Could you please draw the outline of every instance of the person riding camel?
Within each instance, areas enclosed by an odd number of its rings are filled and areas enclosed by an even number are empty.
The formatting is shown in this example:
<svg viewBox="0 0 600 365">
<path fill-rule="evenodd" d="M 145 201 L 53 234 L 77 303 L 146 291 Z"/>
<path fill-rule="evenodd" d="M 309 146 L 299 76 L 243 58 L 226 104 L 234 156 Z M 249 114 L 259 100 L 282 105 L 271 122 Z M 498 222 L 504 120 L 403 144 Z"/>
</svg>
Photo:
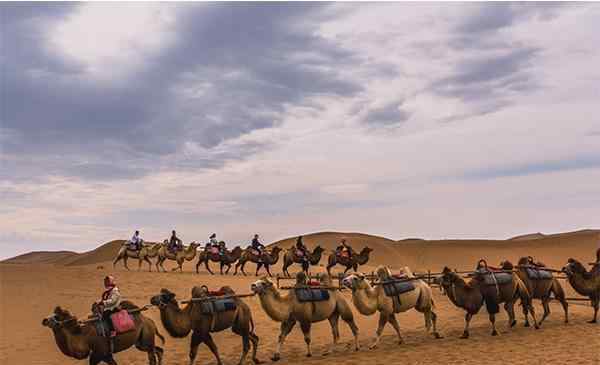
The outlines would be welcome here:
<svg viewBox="0 0 600 365">
<path fill-rule="evenodd" d="M 227 249 L 225 241 L 219 241 L 218 246 L 220 256 L 224 256 L 227 250 Z"/>
<path fill-rule="evenodd" d="M 338 255 L 342 255 L 345 253 L 349 259 L 352 258 L 353 253 L 353 249 L 352 248 L 347 242 L 346 238 L 344 237 L 340 240 L 340 244 L 336 249 Z"/>
<path fill-rule="evenodd" d="M 139 232 L 137 229 L 134 234 L 130 240 L 129 239 L 129 243 L 130 247 L 137 251 L 141 250 L 143 242 L 142 238 L 139 236 Z"/>
<path fill-rule="evenodd" d="M 174 252 L 179 251 L 183 249 L 183 245 L 182 240 L 177 237 L 176 232 L 177 231 L 173 230 L 172 235 L 169 241 L 169 245 L 168 248 L 171 252 Z"/>
<path fill-rule="evenodd" d="M 302 236 L 298 236 L 296 243 L 296 248 L 301 254 L 302 260 L 307 261 L 308 259 L 308 252 L 307 248 L 304 244 L 302 239 L 303 237 Z"/>
<path fill-rule="evenodd" d="M 121 302 L 121 295 L 119 290 L 116 284 L 113 276 L 108 275 L 104 279 L 104 284 L 105 290 L 102 295 L 101 300 L 97 302 L 102 319 L 107 325 L 109 329 L 110 333 L 110 337 L 115 337 L 116 335 L 110 316 L 118 310 Z"/>
<path fill-rule="evenodd" d="M 259 240 L 259 235 L 257 234 L 255 234 L 253 240 L 252 238 L 251 247 L 257 251 L 258 251 L 259 255 L 262 255 L 265 248 L 265 247 Z"/>
</svg>

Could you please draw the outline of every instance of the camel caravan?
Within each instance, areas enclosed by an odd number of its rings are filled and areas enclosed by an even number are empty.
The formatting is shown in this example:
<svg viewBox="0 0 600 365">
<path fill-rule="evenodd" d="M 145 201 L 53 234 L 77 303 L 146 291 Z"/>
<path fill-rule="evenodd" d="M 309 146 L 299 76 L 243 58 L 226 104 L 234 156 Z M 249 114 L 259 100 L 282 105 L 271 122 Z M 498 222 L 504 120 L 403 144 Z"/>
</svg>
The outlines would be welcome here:
<svg viewBox="0 0 600 365">
<path fill-rule="evenodd" d="M 299 237 L 295 246 L 283 253 L 284 275 L 289 276 L 288 268 L 297 263 L 302 269 L 295 276 L 295 283 L 288 287 L 280 287 L 267 275 L 249 284 L 249 293 L 239 294 L 226 286 L 211 291 L 206 285 L 192 287 L 189 299 L 179 300 L 176 294 L 165 288 L 150 298 L 146 306 L 140 307 L 123 298 L 112 275 L 105 277 L 102 299 L 92 305 L 91 314 L 81 320 L 60 306 L 41 323 L 51 330 L 58 348 L 64 355 L 78 359 L 89 359 L 90 364 L 116 364 L 113 354 L 135 347 L 147 354 L 149 365 L 162 364 L 165 350 L 157 344 L 156 336 L 163 344 L 165 340 L 153 320 L 143 315 L 144 311 L 157 308 L 162 326 L 172 338 L 190 337 L 189 364 L 195 363 L 200 344 L 205 343 L 219 365 L 222 361 L 214 334 L 228 330 L 241 337 L 242 346 L 238 364 L 243 364 L 250 360 L 258 365 L 259 338 L 255 329 L 261 325 L 254 322 L 251 308 L 244 298 L 256 297 L 261 308 L 270 320 L 280 323 L 280 332 L 271 356 L 272 361 L 281 360 L 285 340 L 298 324 L 305 340 L 307 357 L 313 356 L 311 327 L 327 320 L 332 331 L 332 343 L 322 352 L 323 357 L 339 351 L 340 339 L 339 323 L 340 319 L 348 326 L 352 335 L 343 350 L 360 351 L 359 332 L 355 313 L 364 316 L 379 315 L 374 338 L 368 347 L 373 350 L 380 345 L 384 328 L 389 323 L 396 332 L 399 346 L 404 343 L 400 329 L 403 313 L 413 310 L 422 313 L 426 334 L 438 339 L 444 338 L 438 331 L 438 316 L 431 286 L 436 284 L 453 305 L 465 311 L 465 322 L 461 340 L 470 338 L 470 321 L 484 306 L 489 318 L 492 336 L 497 336 L 496 317 L 502 306 L 508 316 L 507 329 L 512 332 L 516 324 L 515 305 L 521 305 L 526 328 L 530 326 L 529 317 L 537 331 L 550 314 L 549 302 L 554 298 L 563 306 L 565 323 L 569 322 L 568 301 L 585 298 L 567 298 L 556 273 L 563 274 L 576 292 L 590 300 L 594 313 L 590 323 L 596 323 L 600 301 L 600 248 L 596 253 L 596 260 L 589 271 L 582 263 L 570 257 L 561 270 L 551 269 L 529 257 L 521 257 L 515 266 L 506 259 L 497 267 L 491 266 L 482 258 L 472 271 L 461 272 L 445 267 L 439 274 L 417 274 L 407 266 L 395 273 L 388 267 L 379 265 L 372 275 L 356 272 L 339 277 L 339 284 L 335 286 L 328 271 L 311 276 L 306 268 L 315 264 L 324 251 L 318 245 L 310 252 Z M 199 256 L 197 267 L 203 263 L 210 273 L 209 262 L 219 262 L 225 273 L 235 264 L 244 275 L 243 266 L 250 261 L 265 268 L 269 276 L 269 268 L 278 261 L 282 249 L 278 247 L 268 250 L 255 244 L 245 250 L 238 246 L 229 253 L 218 241 L 213 251 L 211 246 L 196 254 L 198 245 L 194 241 L 173 255 L 165 252 L 169 241 L 156 250 L 156 245 L 139 242 L 138 250 L 145 254 L 136 256 L 141 262 L 150 253 L 157 252 L 156 257 L 177 261 L 179 271 L 184 262 Z M 534 299 L 540 300 L 544 310 L 543 316 L 538 321 L 533 304 Z M 120 249 L 119 255 L 126 265 L 127 252 Z M 358 266 L 360 254 L 350 256 Z M 371 250 L 362 250 L 367 256 Z M 349 246 L 342 242 L 342 248 Z"/>
</svg>

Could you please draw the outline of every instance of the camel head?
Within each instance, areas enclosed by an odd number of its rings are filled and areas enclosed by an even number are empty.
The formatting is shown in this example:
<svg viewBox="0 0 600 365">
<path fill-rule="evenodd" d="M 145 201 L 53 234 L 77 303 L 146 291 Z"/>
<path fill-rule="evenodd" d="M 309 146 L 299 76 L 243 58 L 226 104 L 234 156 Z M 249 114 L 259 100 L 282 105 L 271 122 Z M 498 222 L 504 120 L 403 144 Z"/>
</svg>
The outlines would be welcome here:
<svg viewBox="0 0 600 365">
<path fill-rule="evenodd" d="M 269 288 L 273 288 L 274 286 L 273 282 L 268 278 L 264 277 L 251 284 L 251 288 L 252 292 L 253 292 L 260 295 L 265 293 Z"/>
<path fill-rule="evenodd" d="M 460 279 L 460 277 L 457 273 L 446 266 L 442 271 L 442 275 L 437 278 L 436 280 L 437 284 L 438 284 L 443 287 L 448 287 L 450 286 Z"/>
<path fill-rule="evenodd" d="M 501 260 L 499 267 L 503 269 L 504 270 L 512 270 L 514 269 L 514 265 L 508 260 L 503 260 L 502 262 Z M 518 265 L 526 265 L 526 263 L 522 263 L 520 262 L 524 259 L 522 257 L 519 261 Z"/>
<path fill-rule="evenodd" d="M 566 276 L 571 276 L 576 273 L 579 274 L 583 274 L 587 272 L 584 266 L 578 261 L 572 258 L 569 258 L 566 266 L 562 268 L 562 271 L 566 273 L 568 275 Z"/>
<path fill-rule="evenodd" d="M 392 274 L 392 273 L 391 269 L 385 266 L 381 265 L 379 266 L 378 266 L 375 272 L 378 278 L 383 281 L 385 280 L 389 280 L 391 278 Z"/>
<path fill-rule="evenodd" d="M 355 273 L 345 276 L 342 280 L 342 285 L 352 290 L 353 291 L 366 287 L 365 275 L 361 273 Z"/>
<path fill-rule="evenodd" d="M 71 315 L 69 311 L 63 309 L 59 306 L 57 306 L 52 314 L 46 318 L 42 319 L 42 325 L 48 327 L 52 329 L 57 329 L 61 328 L 66 325 L 71 324 L 77 324 L 77 319 L 75 316 Z"/>
<path fill-rule="evenodd" d="M 161 309 L 165 308 L 168 304 L 177 304 L 176 295 L 167 289 L 163 288 L 158 295 L 152 297 L 150 301 L 151 304 L 157 306 Z"/>
<path fill-rule="evenodd" d="M 371 253 L 373 250 L 373 249 L 367 246 L 365 247 L 361 250 L 360 255 L 363 255 Z"/>
</svg>

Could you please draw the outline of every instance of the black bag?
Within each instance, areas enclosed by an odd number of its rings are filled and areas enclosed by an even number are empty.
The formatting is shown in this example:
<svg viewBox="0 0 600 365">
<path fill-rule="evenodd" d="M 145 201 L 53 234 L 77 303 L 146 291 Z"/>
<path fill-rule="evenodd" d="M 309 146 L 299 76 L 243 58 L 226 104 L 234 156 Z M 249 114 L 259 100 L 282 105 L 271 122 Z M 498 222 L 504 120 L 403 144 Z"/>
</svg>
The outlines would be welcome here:
<svg viewBox="0 0 600 365">
<path fill-rule="evenodd" d="M 328 300 L 330 299 L 330 295 L 328 291 L 324 289 L 316 288 L 295 288 L 296 297 L 298 298 L 299 302 L 316 302 Z"/>
<path fill-rule="evenodd" d="M 235 300 L 231 298 L 226 298 L 224 299 L 211 300 L 205 301 L 200 303 L 201 307 L 201 313 L 206 314 L 219 313 L 228 311 L 235 310 L 237 306 Z"/>
<path fill-rule="evenodd" d="M 415 288 L 413 281 L 390 281 L 385 283 L 384 281 L 383 286 L 385 294 L 390 297 L 394 297 L 407 292 L 414 290 Z"/>
</svg>

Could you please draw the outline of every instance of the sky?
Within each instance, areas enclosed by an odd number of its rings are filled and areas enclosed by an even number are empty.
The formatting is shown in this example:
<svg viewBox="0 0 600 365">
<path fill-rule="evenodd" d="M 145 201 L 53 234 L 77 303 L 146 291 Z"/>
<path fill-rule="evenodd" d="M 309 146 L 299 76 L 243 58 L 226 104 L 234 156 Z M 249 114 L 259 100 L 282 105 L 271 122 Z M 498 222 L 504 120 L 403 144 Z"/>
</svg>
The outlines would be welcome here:
<svg viewBox="0 0 600 365">
<path fill-rule="evenodd" d="M 502 3 L 39 3 L 1 4 L 0 207 L 0 258 L 34 250 L 87 250 L 112 239 L 127 238 L 138 228 L 146 240 L 163 240 L 174 228 L 185 242 L 205 242 L 212 233 L 231 244 L 246 244 L 256 232 L 267 242 L 309 232 L 328 230 L 376 234 L 392 238 L 504 238 L 528 232 L 553 232 L 600 227 L 600 5 L 592 3 Z"/>
</svg>

